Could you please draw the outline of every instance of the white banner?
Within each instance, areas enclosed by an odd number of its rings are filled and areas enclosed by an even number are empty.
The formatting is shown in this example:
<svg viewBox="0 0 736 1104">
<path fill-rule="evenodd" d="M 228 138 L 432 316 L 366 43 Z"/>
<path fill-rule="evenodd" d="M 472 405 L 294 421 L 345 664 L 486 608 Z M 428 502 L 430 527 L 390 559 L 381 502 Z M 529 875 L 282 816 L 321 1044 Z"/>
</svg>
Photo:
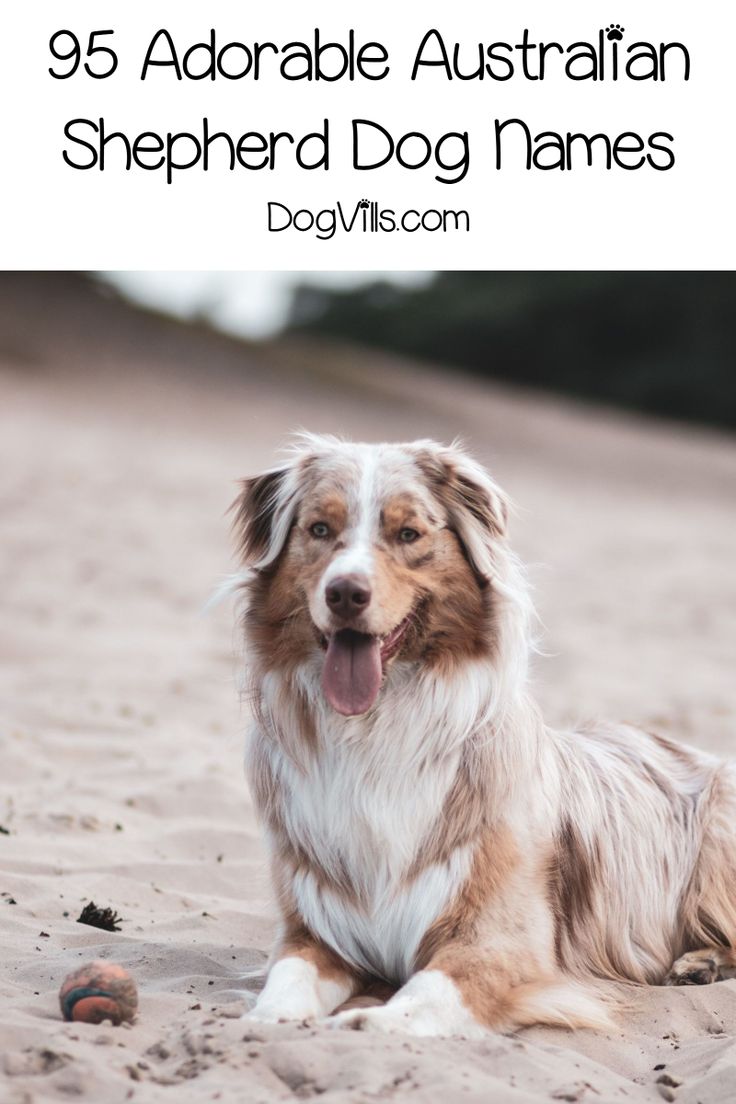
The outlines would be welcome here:
<svg viewBox="0 0 736 1104">
<path fill-rule="evenodd" d="M 2 79 L 4 217 L 0 261 L 5 268 L 409 269 L 466 268 L 730 268 L 735 259 L 732 59 L 736 14 L 731 6 L 652 0 L 572 0 L 481 5 L 473 2 L 406 4 L 377 0 L 366 7 L 332 1 L 255 4 L 169 0 L 144 4 L 101 3 L 90 0 L 40 0 L 6 9 L 2 20 L 5 45 Z"/>
</svg>

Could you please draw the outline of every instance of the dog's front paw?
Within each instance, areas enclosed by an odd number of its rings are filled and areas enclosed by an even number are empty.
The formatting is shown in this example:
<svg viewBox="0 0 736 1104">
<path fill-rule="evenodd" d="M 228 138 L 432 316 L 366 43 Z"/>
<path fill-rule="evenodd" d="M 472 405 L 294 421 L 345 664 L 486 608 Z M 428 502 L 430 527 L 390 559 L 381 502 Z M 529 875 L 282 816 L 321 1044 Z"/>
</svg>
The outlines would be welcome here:
<svg viewBox="0 0 736 1104">
<path fill-rule="evenodd" d="M 284 999 L 264 999 L 262 995 L 250 1009 L 243 1014 L 242 1019 L 255 1024 L 301 1023 L 315 1021 L 325 1012 L 316 999 L 312 999 L 307 995 L 294 994 Z"/>
</svg>

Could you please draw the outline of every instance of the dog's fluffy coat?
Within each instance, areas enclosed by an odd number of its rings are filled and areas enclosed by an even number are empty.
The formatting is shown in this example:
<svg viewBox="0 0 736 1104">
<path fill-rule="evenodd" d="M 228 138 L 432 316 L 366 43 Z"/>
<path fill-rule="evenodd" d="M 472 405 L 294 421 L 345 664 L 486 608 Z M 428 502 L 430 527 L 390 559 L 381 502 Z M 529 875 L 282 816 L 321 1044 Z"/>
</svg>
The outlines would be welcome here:
<svg viewBox="0 0 736 1104">
<path fill-rule="evenodd" d="M 533 612 L 522 569 L 506 541 L 506 498 L 483 469 L 458 448 L 422 441 L 404 445 L 355 445 L 331 438 L 302 436 L 285 463 L 245 483 L 236 504 L 236 529 L 245 565 L 243 617 L 249 680 L 255 706 L 246 756 L 250 782 L 268 837 L 282 921 L 267 983 L 251 1015 L 272 1020 L 324 1017 L 378 980 L 398 989 L 387 1004 L 342 1010 L 329 1022 L 354 1027 L 464 1036 L 533 1023 L 604 1026 L 608 1015 L 596 985 L 602 978 L 655 984 L 714 981 L 736 966 L 736 774 L 731 765 L 626 725 L 556 733 L 544 725 L 526 687 Z M 348 624 L 381 653 L 382 680 L 378 696 L 362 715 L 346 717 L 325 690 L 326 651 L 346 622 L 336 619 L 325 597 L 336 577 L 361 580 L 372 597 Z"/>
</svg>

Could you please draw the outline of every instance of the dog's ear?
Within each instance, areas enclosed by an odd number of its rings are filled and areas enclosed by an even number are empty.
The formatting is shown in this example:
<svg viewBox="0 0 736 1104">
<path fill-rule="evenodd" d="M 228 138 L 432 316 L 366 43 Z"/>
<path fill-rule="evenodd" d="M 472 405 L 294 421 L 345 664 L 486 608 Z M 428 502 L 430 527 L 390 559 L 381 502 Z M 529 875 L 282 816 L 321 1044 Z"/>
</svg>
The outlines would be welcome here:
<svg viewBox="0 0 736 1104">
<path fill-rule="evenodd" d="M 488 582 L 493 574 L 494 543 L 505 536 L 509 510 L 509 500 L 480 464 L 475 461 L 457 446 L 447 447 L 429 444 L 419 455 L 419 464 L 430 481 L 434 492 L 445 506 L 449 526 L 456 534 L 467 558 L 481 582 Z"/>
<path fill-rule="evenodd" d="M 263 570 L 273 567 L 284 548 L 295 521 L 299 505 L 310 483 L 310 477 L 321 457 L 338 447 L 340 443 L 335 437 L 301 432 L 294 434 L 287 448 L 288 460 L 258 476 L 241 481 L 242 490 L 231 507 L 238 547 L 245 565 L 256 570 Z"/>
<path fill-rule="evenodd" d="M 234 515 L 233 524 L 238 550 L 245 564 L 258 569 L 262 569 L 274 563 L 282 551 L 292 525 L 296 506 L 291 464 L 272 469 L 260 475 L 241 481 L 242 489 L 230 508 Z"/>
</svg>

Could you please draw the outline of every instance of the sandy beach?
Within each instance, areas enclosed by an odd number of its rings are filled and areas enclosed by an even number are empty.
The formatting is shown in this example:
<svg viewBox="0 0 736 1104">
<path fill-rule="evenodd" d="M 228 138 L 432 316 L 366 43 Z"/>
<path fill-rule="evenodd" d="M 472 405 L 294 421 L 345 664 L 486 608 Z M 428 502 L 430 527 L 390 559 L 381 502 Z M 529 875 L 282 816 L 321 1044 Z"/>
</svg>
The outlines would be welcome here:
<svg viewBox="0 0 736 1104">
<path fill-rule="evenodd" d="M 624 719 L 726 755 L 736 755 L 736 443 L 727 437 L 520 393 L 367 353 L 284 341 L 260 348 L 138 311 L 75 277 L 0 275 L 0 733 L 0 1052 L 0 1100 L 9 1104 L 73 1100 L 85 1102 L 245 1101 L 265 1104 L 318 1097 L 330 1104 L 392 1100 L 422 1102 L 677 1101 L 681 1104 L 725 1104 L 736 1099 L 736 980 L 700 988 L 632 990 L 618 1028 L 608 1035 L 537 1028 L 480 1042 L 374 1036 L 310 1026 L 249 1027 L 238 1019 L 258 988 L 274 925 L 264 853 L 242 771 L 244 715 L 238 700 L 238 644 L 228 603 L 204 610 L 213 590 L 234 567 L 226 512 L 240 478 L 269 464 L 290 430 L 301 427 L 371 440 L 462 435 L 518 504 L 511 537 L 530 567 L 542 628 L 543 655 L 535 663 L 535 687 L 551 724 L 599 716 Z M 140 1011 L 134 1026 L 67 1024 L 60 1018 L 57 991 L 67 971 L 96 956 L 120 962 L 132 971 L 140 988 Z M 120 913 L 120 932 L 107 932 L 75 922 L 89 900 Z"/>
</svg>

